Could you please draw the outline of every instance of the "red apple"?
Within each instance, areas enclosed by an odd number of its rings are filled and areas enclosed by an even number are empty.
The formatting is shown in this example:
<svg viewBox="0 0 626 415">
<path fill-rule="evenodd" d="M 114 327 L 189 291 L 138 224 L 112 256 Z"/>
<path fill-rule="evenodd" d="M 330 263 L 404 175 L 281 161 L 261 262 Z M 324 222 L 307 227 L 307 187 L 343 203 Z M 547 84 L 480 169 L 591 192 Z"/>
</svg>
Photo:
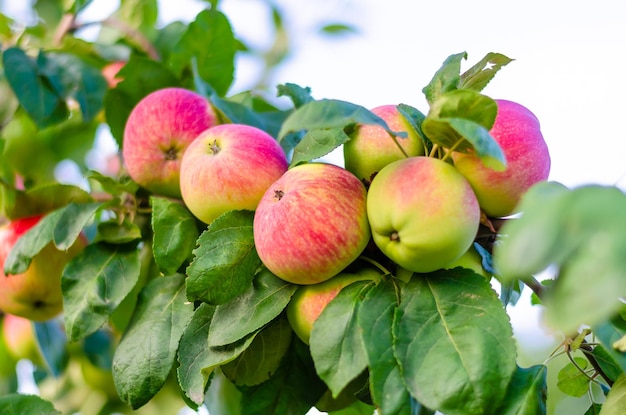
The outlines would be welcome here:
<svg viewBox="0 0 626 415">
<path fill-rule="evenodd" d="M 43 248 L 38 254 L 34 256 L 29 267 L 24 273 L 15 275 L 5 275 L 4 266 L 7 256 L 19 238 L 41 220 L 41 215 L 14 220 L 0 228 L 0 264 L 2 268 L 0 272 L 0 309 L 6 313 L 12 314 L 36 321 L 44 321 L 52 318 L 61 313 L 63 306 L 63 300 L 61 286 L 61 278 L 62 272 L 67 262 L 79 253 L 87 243 L 82 236 L 66 251 L 58 250 L 52 242 Z"/>
<path fill-rule="evenodd" d="M 239 124 L 224 124 L 204 131 L 188 148 L 181 161 L 180 186 L 183 200 L 191 212 L 199 219 L 208 224 L 226 211 L 239 209 L 255 210 L 261 198 L 269 186 L 281 177 L 289 166 L 284 151 L 273 137 L 258 128 Z"/>
<path fill-rule="evenodd" d="M 195 92 L 181 88 L 172 87 L 158 90 L 147 95 L 134 107 L 127 120 L 124 132 L 122 153 L 125 166 L 130 177 L 141 186 L 156 194 L 180 198 L 180 166 L 182 155 L 189 145 L 200 133 L 217 124 L 217 116 L 209 101 Z"/>
<path fill-rule="evenodd" d="M 354 282 L 358 281 L 367 280 L 376 281 L 381 279 L 381 273 L 371 268 L 365 268 L 355 273 L 343 272 L 327 280 L 317 284 L 305 285 L 299 287 L 292 297 L 286 309 L 289 322 L 292 328 L 296 334 L 304 343 L 309 344 L 309 340 L 312 328 L 314 323 L 329 302 L 337 296 L 341 289 Z"/>
<path fill-rule="evenodd" d="M 476 197 L 467 181 L 453 166 L 439 159 L 420 156 L 396 161 L 386 166 L 376 175 L 369 188 L 367 200 L 367 210 L 374 242 L 386 256 L 407 270 L 422 273 L 444 268 L 465 253 L 474 241 L 480 223 L 480 210 Z"/>
<path fill-rule="evenodd" d="M 9 314 L 4 315 L 2 327 L 2 335 L 8 351 L 15 361 L 22 359 L 27 359 L 36 365 L 43 365 L 43 359 L 36 338 L 34 328 L 32 323 L 29 319 Z"/>
<path fill-rule="evenodd" d="M 254 241 L 260 258 L 267 268 L 280 278 L 295 284 L 314 284 L 327 280 L 340 272 L 360 255 L 371 237 L 366 212 L 366 191 L 364 185 L 353 174 L 338 166 L 324 163 L 307 163 L 292 168 L 266 190 L 257 208 L 254 219 Z"/>
<path fill-rule="evenodd" d="M 534 114 L 525 107 L 515 102 L 504 100 L 496 100 L 498 111 L 495 121 L 490 133 L 502 149 L 507 161 L 507 166 L 506 170 L 499 172 L 484 166 L 479 158 L 471 154 L 453 153 L 454 163 L 459 172 L 464 175 L 471 185 L 485 214 L 490 217 L 503 217 L 516 213 L 516 207 L 521 197 L 531 186 L 548 178 L 551 164 L 549 152 L 540 129 L 540 123 Z"/>
<path fill-rule="evenodd" d="M 351 135 L 351 139 L 343 145 L 345 168 L 366 183 L 371 182 L 372 177 L 386 165 L 396 160 L 406 157 L 386 130 L 377 125 L 360 125 Z M 424 154 L 424 146 L 420 137 L 416 135 L 406 119 L 398 110 L 395 105 L 382 105 L 370 111 L 382 118 L 393 132 L 407 132 L 407 138 L 396 138 L 408 156 L 419 156 Z"/>
</svg>

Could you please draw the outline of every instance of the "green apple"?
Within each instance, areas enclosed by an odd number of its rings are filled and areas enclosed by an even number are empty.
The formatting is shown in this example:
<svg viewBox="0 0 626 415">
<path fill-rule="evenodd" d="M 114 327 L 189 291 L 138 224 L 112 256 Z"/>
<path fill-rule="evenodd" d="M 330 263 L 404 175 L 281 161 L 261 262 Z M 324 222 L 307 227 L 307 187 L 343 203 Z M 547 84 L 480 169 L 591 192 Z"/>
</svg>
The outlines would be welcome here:
<svg viewBox="0 0 626 415">
<path fill-rule="evenodd" d="M 191 212 L 199 219 L 208 224 L 225 212 L 238 209 L 255 210 L 265 191 L 286 172 L 288 165 L 286 155 L 276 140 L 263 130 L 243 124 L 224 124 L 207 130 L 198 136 L 194 142 L 190 144 L 182 158 L 180 174 L 180 187 L 183 200 Z"/>
<path fill-rule="evenodd" d="M 498 111 L 495 121 L 490 133 L 500 146 L 505 156 L 507 163 L 507 168 L 503 171 L 496 171 L 485 166 L 479 158 L 472 154 L 453 152 L 452 156 L 455 166 L 467 179 L 474 190 L 483 211 L 489 217 L 503 217 L 516 213 L 516 208 L 522 195 L 532 186 L 537 183 L 548 179 L 551 163 L 549 151 L 540 129 L 540 123 L 534 114 L 525 107 L 515 102 L 504 100 L 496 100 Z"/>
<path fill-rule="evenodd" d="M 63 306 L 63 299 L 61 285 L 61 275 L 66 264 L 83 250 L 86 244 L 85 238 L 81 235 L 67 251 L 61 251 L 51 242 L 32 258 L 32 262 L 24 273 L 15 275 L 5 275 L 4 266 L 7 256 L 20 237 L 40 220 L 42 216 L 33 216 L 14 220 L 0 228 L 0 289 L 0 311 L 36 321 L 43 321 L 51 319 L 61 313 Z"/>
<path fill-rule="evenodd" d="M 448 265 L 445 269 L 452 269 L 457 267 L 461 267 L 469 269 L 480 275 L 484 276 L 485 278 L 489 279 L 493 276 L 488 273 L 485 269 L 482 264 L 482 258 L 474 246 L 472 245 L 462 256 Z"/>
<path fill-rule="evenodd" d="M 325 281 L 316 284 L 300 286 L 293 295 L 287 307 L 287 315 L 289 323 L 296 334 L 304 343 L 308 344 L 312 328 L 314 323 L 329 302 L 337 296 L 341 289 L 355 282 L 364 280 L 379 281 L 382 275 L 379 271 L 369 268 L 365 268 L 353 273 L 343 272 Z"/>
<path fill-rule="evenodd" d="M 424 273 L 443 268 L 457 259 L 472 245 L 478 229 L 480 220 L 480 206 L 467 180 L 451 165 L 439 159 L 420 156 L 395 161 L 383 168 L 372 181 L 367 198 L 367 210 L 374 242 L 387 257 L 409 271 Z"/>
<path fill-rule="evenodd" d="M 256 210 L 253 223 L 254 241 L 259 256 L 264 265 L 278 277 L 295 284 L 315 284 L 333 277 L 358 258 L 370 240 L 370 232 L 366 210 L 366 188 L 356 176 L 339 166 L 323 163 L 307 163 L 291 168 L 266 190 Z"/>
<path fill-rule="evenodd" d="M 350 140 L 343 145 L 344 164 L 345 168 L 366 183 L 370 183 L 373 176 L 385 166 L 390 163 L 406 156 L 398 146 L 399 144 L 408 156 L 419 156 L 424 154 L 424 145 L 421 139 L 415 132 L 406 119 L 398 110 L 395 105 L 381 105 L 370 110 L 384 120 L 393 132 L 407 132 L 407 138 L 397 137 L 397 144 L 387 132 L 380 126 L 371 124 L 361 125 L 350 135 Z"/>
</svg>

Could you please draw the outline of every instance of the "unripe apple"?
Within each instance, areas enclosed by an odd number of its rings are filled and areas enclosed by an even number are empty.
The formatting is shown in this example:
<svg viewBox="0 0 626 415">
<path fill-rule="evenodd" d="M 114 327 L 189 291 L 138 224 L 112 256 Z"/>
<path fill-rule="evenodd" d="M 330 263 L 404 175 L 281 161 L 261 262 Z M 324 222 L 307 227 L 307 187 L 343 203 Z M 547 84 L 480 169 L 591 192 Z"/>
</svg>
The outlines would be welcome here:
<svg viewBox="0 0 626 415">
<path fill-rule="evenodd" d="M 423 273 L 443 268 L 458 258 L 471 246 L 478 230 L 480 219 L 480 210 L 476 197 L 467 181 L 453 166 L 441 160 L 423 156 L 399 160 L 388 165 L 376 175 L 369 189 L 367 200 L 367 210 L 374 242 L 386 256 L 407 270 Z"/>
<path fill-rule="evenodd" d="M 43 365 L 43 359 L 38 344 L 32 322 L 25 318 L 9 314 L 6 314 L 3 319 L 2 330 L 2 335 L 8 351 L 14 360 L 27 359 L 36 365 Z"/>
<path fill-rule="evenodd" d="M 309 344 L 309 340 L 312 328 L 314 323 L 329 302 L 337 296 L 341 289 L 357 281 L 367 280 L 376 281 L 380 280 L 381 276 L 380 272 L 370 268 L 365 268 L 354 273 L 342 272 L 335 276 L 327 280 L 317 284 L 307 285 L 300 286 L 293 295 L 286 309 L 288 320 L 293 330 L 296 334 L 304 343 Z"/>
<path fill-rule="evenodd" d="M 474 246 L 470 246 L 470 248 L 460 257 L 456 260 L 449 264 L 445 269 L 453 269 L 457 267 L 461 267 L 469 269 L 482 276 L 488 279 L 491 279 L 492 275 L 486 271 L 482 264 L 482 258 Z"/>
<path fill-rule="evenodd" d="M 32 262 L 24 273 L 13 275 L 5 275 L 4 266 L 7 256 L 20 237 L 41 220 L 41 215 L 13 220 L 0 228 L 0 264 L 2 268 L 0 272 L 0 310 L 35 321 L 43 321 L 51 319 L 61 313 L 63 306 L 63 299 L 61 287 L 61 276 L 65 265 L 85 247 L 86 241 L 82 234 L 67 251 L 61 251 L 51 242 L 32 258 Z"/>
<path fill-rule="evenodd" d="M 141 186 L 156 194 L 180 198 L 180 165 L 183 154 L 189 145 L 200 133 L 217 124 L 217 116 L 209 101 L 197 93 L 183 88 L 171 87 L 158 90 L 147 95 L 133 108 L 125 125 L 122 153 L 125 166 L 130 177 Z"/>
<path fill-rule="evenodd" d="M 474 155 L 455 152 L 452 155 L 455 166 L 466 178 L 470 183 L 485 214 L 490 217 L 503 217 L 516 213 L 516 207 L 521 197 L 531 186 L 548 178 L 550 170 L 551 162 L 548 148 L 540 129 L 540 123 L 534 114 L 525 107 L 515 102 L 504 100 L 496 100 L 498 111 L 495 121 L 490 133 L 500 146 L 505 156 L 507 163 L 506 171 L 497 171 L 484 166 L 480 159 Z"/>
<path fill-rule="evenodd" d="M 344 163 L 345 168 L 366 183 L 370 183 L 373 176 L 385 166 L 394 161 L 406 157 L 385 129 L 378 125 L 369 124 L 360 126 L 351 134 L 350 139 L 343 145 Z M 414 130 L 409 124 L 405 117 L 400 113 L 395 105 L 381 105 L 370 110 L 384 120 L 393 132 L 407 132 L 407 138 L 396 137 L 396 139 L 408 156 L 419 156 L 424 154 L 424 146 L 420 137 L 415 134 Z"/>
<path fill-rule="evenodd" d="M 364 185 L 352 174 L 339 166 L 323 163 L 310 163 L 299 165 L 290 169 L 267 189 L 256 210 L 253 227 L 255 245 L 262 263 L 278 277 L 295 284 L 315 284 L 326 280 L 336 275 L 356 259 L 365 248 L 370 238 L 370 233 L 366 211 L 366 191 Z"/>
<path fill-rule="evenodd" d="M 261 198 L 269 186 L 281 177 L 288 167 L 288 162 L 284 152 L 276 140 L 266 132 L 251 126 L 239 124 L 224 124 L 204 131 L 186 150 L 181 162 L 180 185 L 183 200 L 191 212 L 199 219 L 208 224 L 225 212 L 238 209 L 255 210 Z"/>
</svg>

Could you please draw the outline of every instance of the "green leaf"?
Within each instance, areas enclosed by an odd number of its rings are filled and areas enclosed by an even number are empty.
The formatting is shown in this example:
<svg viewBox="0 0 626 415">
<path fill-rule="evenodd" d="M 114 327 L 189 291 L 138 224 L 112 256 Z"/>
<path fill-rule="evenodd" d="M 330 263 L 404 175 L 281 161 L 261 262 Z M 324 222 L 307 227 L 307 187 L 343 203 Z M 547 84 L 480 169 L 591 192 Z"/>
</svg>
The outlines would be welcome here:
<svg viewBox="0 0 626 415">
<path fill-rule="evenodd" d="M 125 244 L 142 238 L 141 231 L 138 225 L 126 219 L 121 223 L 120 223 L 115 219 L 102 222 L 98 224 L 98 233 L 95 239 L 96 243 L 101 241 L 112 244 Z"/>
<path fill-rule="evenodd" d="M 307 87 L 302 87 L 298 85 L 291 83 L 286 83 L 277 86 L 277 96 L 281 97 L 285 96 L 290 98 L 296 109 L 310 102 L 315 101 L 311 94 L 311 88 Z"/>
<path fill-rule="evenodd" d="M 214 88 L 220 96 L 225 95 L 233 81 L 235 67 L 234 60 L 238 45 L 227 17 L 219 11 L 211 9 L 200 12 L 189 26 L 170 56 L 170 65 L 175 73 L 180 76 L 183 70 L 188 67 L 190 61 L 195 60 L 200 77 Z"/>
<path fill-rule="evenodd" d="M 37 344 L 43 358 L 46 367 L 52 375 L 58 378 L 64 373 L 67 367 L 69 359 L 67 344 L 67 337 L 61 324 L 57 321 L 53 319 L 42 322 L 33 322 L 33 326 Z"/>
<path fill-rule="evenodd" d="M 558 372 L 557 381 L 557 387 L 564 393 L 570 396 L 577 397 L 581 397 L 587 393 L 589 389 L 590 378 L 585 373 L 581 371 L 586 369 L 588 365 L 588 361 L 585 358 L 575 357 L 573 359 L 576 364 L 569 362 Z"/>
<path fill-rule="evenodd" d="M 615 360 L 609 353 L 605 347 L 600 344 L 593 348 L 592 355 L 604 373 L 610 379 L 615 382 L 620 375 L 624 372 Z"/>
<path fill-rule="evenodd" d="M 14 393 L 0 397 L 0 412 L 4 415 L 20 415 L 27 414 L 50 415 L 61 415 L 61 412 L 55 409 L 52 403 L 43 399 L 39 396 Z"/>
<path fill-rule="evenodd" d="M 444 93 L 458 89 L 461 78 L 460 73 L 462 60 L 467 59 L 467 53 L 465 52 L 454 54 L 449 56 L 435 74 L 431 81 L 422 90 L 429 104 L 433 104 Z"/>
<path fill-rule="evenodd" d="M 320 398 L 326 389 L 324 384 L 317 376 L 308 348 L 296 336 L 292 336 L 292 343 L 290 349 L 283 360 L 280 367 L 269 380 L 258 385 L 250 387 L 240 387 L 245 397 L 241 403 L 241 413 L 248 415 L 285 414 L 305 414 Z"/>
<path fill-rule="evenodd" d="M 413 277 L 402 290 L 401 301 L 394 326 L 396 358 L 403 369 L 404 379 L 411 394 L 422 404 L 450 415 L 461 414 L 467 415 L 491 413 L 498 408 L 516 368 L 515 360 L 516 348 L 508 315 L 488 281 L 470 270 L 458 268 Z"/>
<path fill-rule="evenodd" d="M 139 186 L 127 176 L 124 176 L 119 179 L 114 178 L 92 170 L 85 175 L 86 178 L 93 180 L 99 184 L 105 192 L 115 196 L 119 196 L 125 193 L 134 194 L 137 192 Z"/>
<path fill-rule="evenodd" d="M 311 161 L 314 159 L 320 158 L 328 154 L 341 145 L 348 141 L 351 138 L 340 128 L 333 128 L 329 129 L 319 129 L 308 131 L 301 140 L 295 147 L 291 162 L 291 166 L 304 162 Z"/>
<path fill-rule="evenodd" d="M 362 296 L 372 287 L 373 283 L 369 281 L 358 281 L 343 288 L 332 301 L 328 303 L 314 324 L 310 338 L 310 348 L 318 375 L 322 378 L 335 397 L 355 378 L 366 369 L 368 361 L 361 336 L 361 331 L 357 321 L 358 311 L 361 305 Z"/>
<path fill-rule="evenodd" d="M 71 203 L 64 207 L 50 213 L 45 216 L 34 226 L 22 235 L 8 255 L 4 265 L 4 271 L 8 274 L 19 274 L 25 272 L 34 256 L 40 252 L 47 244 L 53 241 L 58 249 L 65 250 L 72 246 L 79 236 L 81 231 L 91 219 L 97 210 L 104 205 L 100 203 L 77 204 Z"/>
<path fill-rule="evenodd" d="M 64 271 L 62 277 L 65 328 L 70 341 L 78 341 L 95 332 L 107 322 L 111 314 L 134 287 L 138 280 L 140 272 L 139 252 L 134 246 L 130 247 L 99 243 L 89 245 L 79 255 L 69 262 Z"/>
<path fill-rule="evenodd" d="M 608 394 L 600 412 L 600 415 L 622 415 L 624 412 L 624 408 L 626 408 L 626 375 L 622 375 L 614 384 Z"/>
<path fill-rule="evenodd" d="M 382 281 L 367 291 L 358 309 L 357 322 L 362 331 L 362 336 L 368 363 L 372 399 L 383 415 L 398 415 L 410 413 L 411 407 L 411 397 L 408 392 L 402 376 L 401 369 L 395 357 L 393 347 L 393 334 L 392 330 L 395 312 L 398 303 L 397 288 L 394 281 L 389 279 Z"/>
<path fill-rule="evenodd" d="M 247 290 L 230 301 L 217 306 L 208 338 L 209 346 L 223 346 L 236 342 L 265 325 L 275 318 L 285 309 L 297 287 L 296 285 L 288 283 L 275 276 L 268 269 L 263 269 L 256 276 L 253 282 Z"/>
<path fill-rule="evenodd" d="M 157 22 L 158 10 L 157 0 L 121 0 L 119 9 L 115 13 L 116 16 L 128 25 L 142 32 L 147 32 L 153 29 Z"/>
<path fill-rule="evenodd" d="M 500 53 L 489 52 L 484 58 L 461 75 L 459 87 L 461 89 L 467 89 L 479 92 L 482 91 L 502 67 L 513 61 L 514 60 Z"/>
<path fill-rule="evenodd" d="M 223 304 L 231 300 L 244 292 L 248 289 L 261 262 L 255 249 L 252 227 L 254 212 L 248 211 L 230 211 L 217 218 L 198 239 L 198 247 L 193 251 L 194 259 L 187 269 L 187 296 L 190 301 L 203 301 L 212 304 Z"/>
<path fill-rule="evenodd" d="M 413 130 L 416 136 L 420 137 L 424 143 L 426 149 L 425 154 L 429 154 L 430 150 L 432 147 L 432 142 L 427 138 L 422 129 L 422 124 L 426 117 L 422 112 L 415 108 L 411 106 L 404 104 L 400 104 L 396 106 L 399 113 L 407 120 L 408 124 Z"/>
<path fill-rule="evenodd" d="M 231 123 L 244 124 L 256 127 L 266 132 L 272 136 L 276 137 L 282 124 L 288 113 L 285 111 L 259 111 L 249 106 L 239 102 L 235 102 L 229 99 L 225 99 L 221 98 L 216 95 L 209 94 L 209 99 L 214 108 L 220 113 L 220 118 Z"/>
<path fill-rule="evenodd" d="M 157 278 L 149 282 L 140 293 L 135 311 L 130 323 L 115 352 L 112 368 L 116 388 L 121 399 L 135 410 L 148 402 L 162 387 L 172 369 L 181 336 L 185 328 L 193 316 L 193 304 L 187 302 L 185 295 L 185 275 L 177 275 Z"/>
<path fill-rule="evenodd" d="M 199 232 L 195 218 L 183 204 L 169 199 L 153 196 L 149 199 L 152 207 L 153 250 L 155 260 L 159 268 L 164 275 L 170 275 L 176 272 L 192 254 Z"/>
<path fill-rule="evenodd" d="M 46 58 L 42 51 L 36 60 L 26 55 L 24 51 L 15 47 L 4 50 L 2 58 L 6 78 L 21 104 L 37 125 L 41 128 L 58 123 L 67 118 L 69 111 L 62 95 L 52 73 L 46 73 Z"/>
<path fill-rule="evenodd" d="M 592 403 L 588 409 L 583 415 L 599 415 L 601 411 L 602 405 L 603 404 L 593 403 Z"/>
<path fill-rule="evenodd" d="M 518 367 L 510 383 L 505 396 L 503 405 L 497 413 L 500 415 L 535 415 L 546 414 L 547 391 L 547 367 L 543 365 L 538 365 L 527 368 Z"/>
<path fill-rule="evenodd" d="M 7 186 L 5 182 L 0 182 L 0 185 L 6 188 L 11 194 L 11 199 L 3 201 L 4 215 L 8 218 L 13 219 L 24 217 L 33 216 L 53 211 L 70 203 L 86 203 L 93 202 L 91 195 L 81 188 L 71 185 L 55 183 L 41 185 L 25 190 L 18 190 Z"/>
<path fill-rule="evenodd" d="M 626 335 L 626 323 L 620 316 L 614 317 L 608 321 L 597 324 L 593 326 L 593 332 L 604 348 L 604 349 L 617 365 L 622 372 L 626 372 L 626 353 L 620 351 L 613 347 L 614 343 Z M 602 364 L 601 361 L 598 362 L 602 365 Z"/>
<path fill-rule="evenodd" d="M 77 14 L 88 6 L 92 3 L 92 0 L 70 0 L 69 2 L 65 1 L 66 6 L 65 9 L 67 13 L 73 14 Z"/>
<path fill-rule="evenodd" d="M 254 386 L 266 381 L 276 372 L 290 345 L 293 331 L 286 318 L 278 318 L 272 322 L 258 333 L 248 348 L 234 360 L 221 366 L 223 372 L 236 386 Z"/>
</svg>

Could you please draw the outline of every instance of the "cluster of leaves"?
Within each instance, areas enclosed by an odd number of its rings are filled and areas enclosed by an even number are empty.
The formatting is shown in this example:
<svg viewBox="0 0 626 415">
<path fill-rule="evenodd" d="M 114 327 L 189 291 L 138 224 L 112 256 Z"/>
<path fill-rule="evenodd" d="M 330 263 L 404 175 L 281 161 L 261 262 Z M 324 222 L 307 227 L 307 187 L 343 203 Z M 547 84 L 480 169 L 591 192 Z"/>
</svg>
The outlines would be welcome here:
<svg viewBox="0 0 626 415">
<path fill-rule="evenodd" d="M 356 282 L 343 289 L 315 323 L 309 347 L 295 337 L 283 311 L 298 286 L 284 282 L 264 268 L 255 250 L 252 232 L 253 211 L 229 211 L 207 227 L 197 221 L 181 202 L 148 193 L 122 174 L 113 176 L 94 171 L 86 172 L 89 190 L 54 182 L 53 171 L 60 160 L 71 159 L 86 171 L 85 157 L 100 126 L 106 124 L 121 147 L 124 125 L 133 106 L 148 93 L 167 86 L 182 86 L 205 94 L 224 121 L 256 126 L 274 135 L 290 158 L 291 166 L 323 157 L 346 142 L 356 124 L 378 124 L 387 130 L 392 140 L 404 139 L 370 111 L 352 102 L 313 98 L 309 89 L 288 83 L 277 87 L 277 95 L 292 102 L 285 110 L 250 91 L 229 96 L 237 54 L 245 49 L 214 1 L 189 24 L 177 22 L 156 30 L 156 2 L 123 1 L 95 43 L 76 37 L 76 20 L 88 2 L 74 1 L 57 17 L 43 21 L 58 29 L 52 34 L 41 26 L 21 27 L 2 15 L 2 87 L 8 98 L 2 104 L 1 176 L 2 214 L 7 220 L 40 212 L 48 215 L 19 241 L 4 265 L 7 272 L 20 273 L 47 243 L 66 249 L 84 232 L 91 243 L 67 266 L 63 275 L 64 312 L 60 331 L 56 321 L 35 324 L 50 374 L 58 379 L 67 371 L 70 348 L 104 339 L 95 350 L 112 372 L 118 399 L 132 409 L 143 408 L 171 383 L 187 406 L 228 414 L 305 413 L 330 395 L 334 404 L 347 395 L 349 407 L 342 409 L 324 408 L 333 413 L 380 414 L 534 414 L 546 413 L 547 365 L 520 367 L 506 306 L 514 306 L 524 285 L 530 286 L 546 311 L 546 322 L 566 336 L 563 348 L 572 361 L 559 372 L 559 388 L 574 397 L 586 394 L 596 384 L 607 395 L 605 403 L 592 401 L 588 413 L 617 414 L 626 397 L 625 316 L 623 304 L 626 238 L 622 235 L 626 198 L 618 189 L 596 186 L 570 190 L 552 182 L 535 187 L 523 201 L 523 216 L 496 227 L 486 219 L 475 245 L 495 282 L 464 268 L 407 277 L 375 252 L 366 252 L 365 264 L 378 263 L 386 273 L 380 283 Z M 493 52 L 462 73 L 466 53 L 450 55 L 423 90 L 430 106 L 426 115 L 410 105 L 398 105 L 432 157 L 446 158 L 450 151 L 472 151 L 493 169 L 505 169 L 507 160 L 489 133 L 497 112 L 495 102 L 480 92 L 511 59 Z M 39 413 L 55 413 L 54 407 L 36 398 L 11 396 L 0 399 L 0 408 L 39 408 Z M 125 59 L 116 87 L 109 87 L 100 71 L 108 62 Z M 559 268 L 553 285 L 541 285 L 532 277 L 549 267 Z M 491 284 L 500 285 L 499 296 Z"/>
</svg>

